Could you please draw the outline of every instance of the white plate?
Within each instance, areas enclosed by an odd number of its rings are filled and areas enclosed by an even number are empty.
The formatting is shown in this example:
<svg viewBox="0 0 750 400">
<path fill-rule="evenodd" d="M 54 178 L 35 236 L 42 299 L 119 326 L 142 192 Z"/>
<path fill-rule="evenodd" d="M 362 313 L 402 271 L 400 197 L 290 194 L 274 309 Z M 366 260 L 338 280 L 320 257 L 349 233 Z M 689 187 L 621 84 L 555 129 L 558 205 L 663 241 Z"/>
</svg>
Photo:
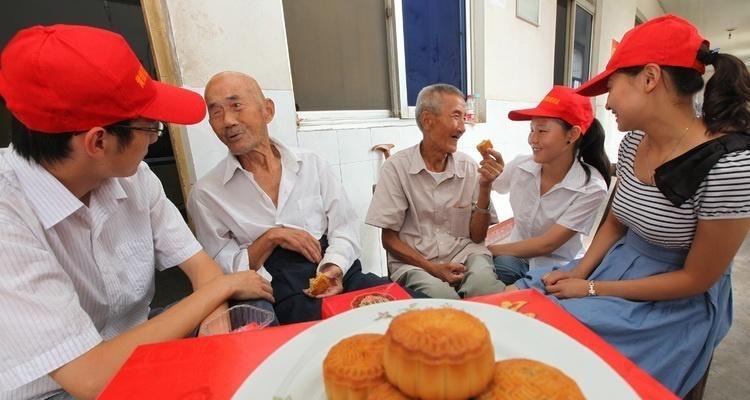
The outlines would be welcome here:
<svg viewBox="0 0 750 400">
<path fill-rule="evenodd" d="M 491 334 L 496 360 L 511 358 L 527 358 L 542 361 L 563 371 L 578 383 L 586 398 L 593 399 L 638 399 L 636 393 L 609 365 L 588 349 L 563 333 L 548 325 L 519 313 L 491 305 L 472 302 L 434 299 L 415 299 L 376 304 L 352 310 L 314 325 L 279 348 L 248 377 L 232 398 L 240 400 L 326 400 L 322 374 L 322 363 L 330 348 L 344 338 L 360 333 L 385 333 L 393 316 L 410 309 L 450 307 L 468 312 L 484 322 Z"/>
</svg>

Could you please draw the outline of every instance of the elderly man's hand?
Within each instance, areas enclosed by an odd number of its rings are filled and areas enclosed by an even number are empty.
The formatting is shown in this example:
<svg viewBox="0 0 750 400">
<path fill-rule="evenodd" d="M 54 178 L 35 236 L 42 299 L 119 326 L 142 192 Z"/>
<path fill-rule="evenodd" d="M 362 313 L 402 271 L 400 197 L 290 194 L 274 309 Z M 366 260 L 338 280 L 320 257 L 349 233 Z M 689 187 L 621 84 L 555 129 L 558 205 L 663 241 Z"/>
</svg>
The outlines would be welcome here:
<svg viewBox="0 0 750 400">
<path fill-rule="evenodd" d="M 478 171 L 480 175 L 479 178 L 479 182 L 480 186 L 490 186 L 495 179 L 502 173 L 504 166 L 504 162 L 501 154 L 493 149 L 489 148 L 486 152 L 481 153 L 484 159 L 480 163 L 480 167 Z"/>
<path fill-rule="evenodd" d="M 457 286 L 462 282 L 467 268 L 463 264 L 455 263 L 446 263 L 444 264 L 433 264 L 430 273 L 440 279 L 448 283 L 452 286 Z"/>
<path fill-rule="evenodd" d="M 323 298 L 339 294 L 343 292 L 343 272 L 341 268 L 335 264 L 330 263 L 325 265 L 320 269 L 320 273 L 326 275 L 330 280 L 331 284 L 324 292 L 317 295 L 310 294 L 309 289 L 305 289 L 304 292 L 308 296 L 316 298 Z"/>
<path fill-rule="evenodd" d="M 316 264 L 320 262 L 322 258 L 322 251 L 321 246 L 318 240 L 306 231 L 298 229 L 283 227 L 273 228 L 273 239 L 275 243 L 285 249 L 293 251 L 303 255 L 309 261 Z"/>
</svg>

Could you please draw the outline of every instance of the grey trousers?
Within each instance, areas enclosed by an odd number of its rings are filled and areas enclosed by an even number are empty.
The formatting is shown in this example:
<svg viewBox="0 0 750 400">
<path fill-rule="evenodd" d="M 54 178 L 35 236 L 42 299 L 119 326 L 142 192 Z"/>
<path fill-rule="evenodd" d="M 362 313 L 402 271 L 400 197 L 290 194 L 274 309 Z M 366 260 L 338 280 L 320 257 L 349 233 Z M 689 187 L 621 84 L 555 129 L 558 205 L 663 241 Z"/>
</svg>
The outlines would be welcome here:
<svg viewBox="0 0 750 400">
<path fill-rule="evenodd" d="M 433 298 L 457 299 L 501 292 L 505 289 L 505 284 L 498 280 L 495 272 L 493 260 L 490 256 L 482 254 L 474 254 L 469 256 L 464 264 L 467 268 L 464 278 L 457 289 L 420 268 L 404 272 L 396 281 L 408 289 L 420 291 Z"/>
</svg>

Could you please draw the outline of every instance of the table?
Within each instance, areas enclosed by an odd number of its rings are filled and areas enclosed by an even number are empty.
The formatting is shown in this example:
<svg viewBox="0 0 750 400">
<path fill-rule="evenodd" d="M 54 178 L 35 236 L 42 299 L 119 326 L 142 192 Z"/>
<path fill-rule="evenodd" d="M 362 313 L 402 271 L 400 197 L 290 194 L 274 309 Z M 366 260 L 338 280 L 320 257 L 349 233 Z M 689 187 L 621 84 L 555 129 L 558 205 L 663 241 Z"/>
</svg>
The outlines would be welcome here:
<svg viewBox="0 0 750 400">
<path fill-rule="evenodd" d="M 177 399 L 192 400 L 229 399 L 251 372 L 279 347 L 299 333 L 317 322 L 308 322 L 239 333 L 187 339 L 140 346 L 134 352 L 100 395 L 98 399 Z M 675 395 L 552 301 L 537 291 L 529 289 L 519 291 L 482 296 L 466 300 L 496 305 L 517 311 L 546 323 L 564 332 L 590 349 L 604 360 L 629 383 L 643 399 L 678 399 Z"/>
</svg>

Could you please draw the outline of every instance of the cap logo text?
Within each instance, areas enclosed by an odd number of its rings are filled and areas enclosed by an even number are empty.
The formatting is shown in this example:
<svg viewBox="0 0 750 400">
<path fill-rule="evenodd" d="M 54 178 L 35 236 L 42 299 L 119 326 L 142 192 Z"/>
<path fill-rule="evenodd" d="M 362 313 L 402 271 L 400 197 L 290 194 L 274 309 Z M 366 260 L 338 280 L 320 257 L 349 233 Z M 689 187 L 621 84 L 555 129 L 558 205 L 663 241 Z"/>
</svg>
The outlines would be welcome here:
<svg viewBox="0 0 750 400">
<path fill-rule="evenodd" d="M 135 80 L 140 87 L 144 88 L 148 80 L 149 76 L 146 70 L 141 66 L 138 71 L 135 77 Z"/>
<path fill-rule="evenodd" d="M 547 96 L 542 100 L 545 102 L 551 103 L 555 105 L 557 105 L 560 103 L 560 99 L 552 96 Z"/>
</svg>

